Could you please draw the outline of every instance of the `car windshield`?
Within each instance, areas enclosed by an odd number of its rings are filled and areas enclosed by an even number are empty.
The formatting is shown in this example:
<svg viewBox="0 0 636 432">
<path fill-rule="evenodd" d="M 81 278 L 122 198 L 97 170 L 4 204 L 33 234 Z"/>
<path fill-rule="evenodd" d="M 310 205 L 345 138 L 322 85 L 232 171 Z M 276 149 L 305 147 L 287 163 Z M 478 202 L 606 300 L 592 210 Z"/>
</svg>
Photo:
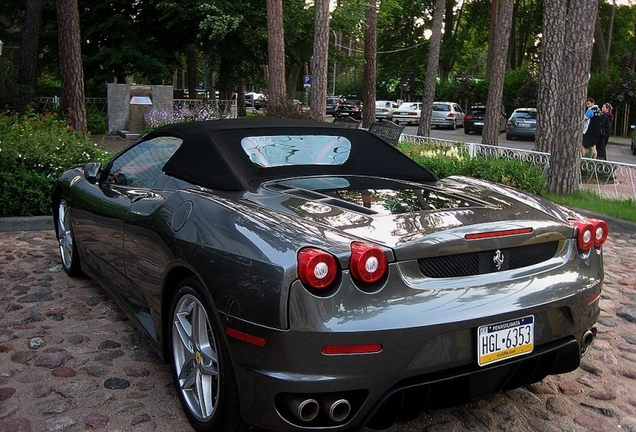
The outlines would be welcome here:
<svg viewBox="0 0 636 432">
<path fill-rule="evenodd" d="M 261 167 L 274 167 L 298 165 L 341 165 L 348 160 L 351 150 L 351 143 L 347 138 L 339 136 L 317 135 L 284 135 L 280 136 L 264 136 L 246 137 L 241 140 L 241 145 L 251 162 Z"/>
</svg>

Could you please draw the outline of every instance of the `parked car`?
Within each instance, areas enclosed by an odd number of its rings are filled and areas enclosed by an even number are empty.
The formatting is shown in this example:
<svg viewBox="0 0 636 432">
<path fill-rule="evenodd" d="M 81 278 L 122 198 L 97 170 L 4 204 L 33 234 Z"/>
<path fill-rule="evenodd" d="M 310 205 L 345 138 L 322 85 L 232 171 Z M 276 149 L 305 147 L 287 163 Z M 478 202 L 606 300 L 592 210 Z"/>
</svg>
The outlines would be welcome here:
<svg viewBox="0 0 636 432">
<path fill-rule="evenodd" d="M 454 130 L 458 127 L 463 126 L 465 113 L 457 103 L 449 102 L 434 102 L 432 110 L 431 124 L 437 127 L 444 126 Z"/>
<path fill-rule="evenodd" d="M 249 92 L 245 94 L 245 103 L 246 107 L 254 107 L 254 101 L 260 99 L 264 99 L 265 95 L 261 93 L 255 92 Z"/>
<path fill-rule="evenodd" d="M 422 108 L 422 103 L 416 102 L 403 102 L 396 110 L 393 115 L 393 120 L 395 124 L 405 123 L 409 124 L 413 123 L 418 125 L 420 121 L 421 112 Z"/>
<path fill-rule="evenodd" d="M 362 119 L 362 115 L 363 107 L 361 100 L 348 99 L 341 102 L 339 106 L 336 108 L 334 116 L 338 118 L 346 117 L 350 117 L 358 120 Z"/>
<path fill-rule="evenodd" d="M 93 162 L 64 172 L 53 189 L 52 209 L 63 269 L 71 276 L 83 273 L 94 279 L 113 297 L 162 358 L 169 362 L 177 395 L 190 422 L 196 430 L 246 430 L 245 423 L 267 430 L 294 431 L 384 429 L 394 421 L 414 418 L 421 411 L 470 401 L 576 369 L 594 339 L 603 279 L 603 247 L 608 225 L 546 200 L 500 184 L 455 175 L 441 179 L 368 131 L 312 121 L 264 117 L 179 123 L 156 128 L 102 165 Z"/>
<path fill-rule="evenodd" d="M 530 138 L 534 139 L 536 135 L 537 123 L 537 113 L 536 108 L 519 108 L 514 110 L 507 123 L 506 132 L 506 139 L 509 140 L 519 137 Z"/>
<path fill-rule="evenodd" d="M 336 97 L 328 97 L 326 103 L 326 115 L 329 115 L 334 116 L 336 111 L 338 107 L 341 103 L 343 99 Z"/>
<path fill-rule="evenodd" d="M 375 104 L 375 116 L 376 120 L 381 121 L 385 120 L 392 121 L 394 112 L 398 109 L 399 105 L 395 102 L 386 100 L 378 100 Z"/>
<path fill-rule="evenodd" d="M 477 106 L 472 106 L 466 113 L 464 119 L 464 134 L 470 134 L 470 132 L 482 133 L 485 121 L 486 107 L 479 105 Z M 499 118 L 499 132 L 506 132 L 507 119 L 506 115 L 502 112 Z"/>
</svg>

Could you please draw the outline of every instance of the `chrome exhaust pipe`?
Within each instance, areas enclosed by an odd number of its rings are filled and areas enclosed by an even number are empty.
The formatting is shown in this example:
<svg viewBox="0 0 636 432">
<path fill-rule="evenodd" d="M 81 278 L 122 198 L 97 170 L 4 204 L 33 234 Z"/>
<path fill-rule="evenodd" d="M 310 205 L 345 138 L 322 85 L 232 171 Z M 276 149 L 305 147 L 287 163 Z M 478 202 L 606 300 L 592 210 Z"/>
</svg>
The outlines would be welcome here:
<svg viewBox="0 0 636 432">
<path fill-rule="evenodd" d="M 303 422 L 307 422 L 311 421 L 316 418 L 319 412 L 319 404 L 316 399 L 310 398 L 305 399 L 298 397 L 292 397 L 287 401 L 288 406 L 291 411 L 299 420 Z"/>
<path fill-rule="evenodd" d="M 595 338 L 597 333 L 597 331 L 596 327 L 592 327 L 591 329 L 586 331 L 583 335 L 581 339 L 581 356 L 583 356 L 587 353 Z"/>
<path fill-rule="evenodd" d="M 337 398 L 333 399 L 328 399 L 323 402 L 323 410 L 328 417 L 332 422 L 338 423 L 342 422 L 347 419 L 347 418 L 351 412 L 351 406 L 348 400 L 341 398 Z"/>
</svg>

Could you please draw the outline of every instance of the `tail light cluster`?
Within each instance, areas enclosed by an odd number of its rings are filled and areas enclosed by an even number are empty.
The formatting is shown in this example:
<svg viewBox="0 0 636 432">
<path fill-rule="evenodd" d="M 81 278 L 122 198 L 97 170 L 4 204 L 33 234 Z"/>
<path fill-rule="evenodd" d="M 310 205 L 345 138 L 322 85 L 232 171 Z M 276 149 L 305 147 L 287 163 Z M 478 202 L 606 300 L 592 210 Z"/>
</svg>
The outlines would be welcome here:
<svg viewBox="0 0 636 432">
<path fill-rule="evenodd" d="M 579 251 L 584 252 L 589 251 L 592 247 L 599 248 L 605 243 L 608 235 L 608 227 L 605 221 L 598 219 L 589 219 L 585 221 L 579 220 L 574 220 L 572 221 L 576 228 L 576 238 Z"/>
<path fill-rule="evenodd" d="M 317 248 L 303 248 L 298 253 L 297 257 L 299 278 L 309 289 L 322 290 L 329 288 L 335 282 L 339 272 L 338 261 L 332 254 Z M 385 253 L 378 247 L 354 241 L 351 245 L 351 254 L 349 262 L 350 274 L 355 281 L 365 284 L 372 284 L 381 280 L 387 272 L 387 259 Z"/>
</svg>

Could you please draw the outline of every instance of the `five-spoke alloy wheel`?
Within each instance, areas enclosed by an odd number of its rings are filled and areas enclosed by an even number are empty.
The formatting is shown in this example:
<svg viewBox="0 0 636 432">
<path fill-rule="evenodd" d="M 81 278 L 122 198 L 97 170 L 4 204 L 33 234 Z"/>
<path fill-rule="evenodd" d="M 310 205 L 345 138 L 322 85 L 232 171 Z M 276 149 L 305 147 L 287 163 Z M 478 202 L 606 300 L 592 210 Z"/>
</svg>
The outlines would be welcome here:
<svg viewBox="0 0 636 432">
<path fill-rule="evenodd" d="M 61 198 L 58 204 L 57 217 L 57 236 L 62 264 L 65 271 L 68 275 L 73 276 L 77 275 L 81 272 L 80 267 L 80 261 L 76 243 L 71 224 L 70 209 L 65 199 Z"/>
<path fill-rule="evenodd" d="M 195 278 L 188 278 L 182 282 L 172 300 L 171 315 L 170 347 L 171 351 L 173 376 L 180 399 L 193 426 L 199 430 L 227 431 L 240 429 L 239 403 L 234 376 L 218 319 L 214 313 L 209 299 L 200 283 Z"/>
</svg>

